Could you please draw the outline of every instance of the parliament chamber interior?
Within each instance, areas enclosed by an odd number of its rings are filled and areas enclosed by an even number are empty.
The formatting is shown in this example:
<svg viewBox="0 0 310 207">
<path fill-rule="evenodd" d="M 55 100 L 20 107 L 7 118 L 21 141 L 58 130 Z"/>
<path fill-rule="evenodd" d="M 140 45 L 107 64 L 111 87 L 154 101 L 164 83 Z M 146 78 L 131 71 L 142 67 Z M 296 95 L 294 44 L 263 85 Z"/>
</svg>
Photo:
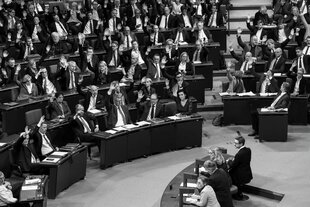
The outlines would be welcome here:
<svg viewBox="0 0 310 207">
<path fill-rule="evenodd" d="M 310 0 L 302 0 L 86 0 L 2 0 L 0 7 L 0 206 L 13 207 L 95 207 L 99 206 L 118 207 L 167 207 L 200 206 L 207 207 L 292 206 L 309 207 L 308 195 L 310 188 L 308 180 L 310 143 L 309 139 L 310 47 Z"/>
</svg>

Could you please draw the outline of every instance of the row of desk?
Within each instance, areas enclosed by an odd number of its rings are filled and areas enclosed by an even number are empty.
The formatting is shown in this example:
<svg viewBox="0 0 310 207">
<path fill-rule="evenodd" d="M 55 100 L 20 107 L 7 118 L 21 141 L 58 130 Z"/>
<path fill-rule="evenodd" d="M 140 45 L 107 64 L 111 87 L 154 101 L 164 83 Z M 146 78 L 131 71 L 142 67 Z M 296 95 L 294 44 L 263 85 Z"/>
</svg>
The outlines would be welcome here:
<svg viewBox="0 0 310 207">
<path fill-rule="evenodd" d="M 190 147 L 201 146 L 202 126 L 203 118 L 199 115 L 193 115 L 187 118 L 173 121 L 167 119 L 163 122 L 157 123 L 153 123 L 149 125 L 131 129 L 131 130 L 119 132 L 115 134 L 111 134 L 106 132 L 100 132 L 94 135 L 101 140 L 100 164 L 100 168 L 104 169 L 114 164 L 153 154 Z"/>
<path fill-rule="evenodd" d="M 0 106 L 1 115 L 2 119 L 2 128 L 3 132 L 10 134 L 18 133 L 24 130 L 25 124 L 25 112 L 35 109 L 42 109 L 43 113 L 45 112 L 45 107 L 47 106 L 49 99 L 46 97 L 42 97 L 42 99 L 34 100 L 32 99 L 20 101 L 17 102 L 18 104 L 14 106 L 10 106 L 2 104 Z M 190 83 L 189 87 L 190 95 L 197 99 L 197 102 L 202 103 L 204 102 L 204 89 L 206 88 L 204 76 L 200 75 L 190 76 L 184 79 Z M 66 91 L 65 94 L 65 98 L 72 112 L 74 112 L 75 105 L 80 102 L 78 101 L 84 98 L 80 95 L 75 91 Z M 158 94 L 163 94 L 163 89 L 165 84 L 165 80 L 154 81 L 153 87 L 154 86 Z M 99 93 L 105 95 L 109 88 L 109 83 L 104 85 L 99 86 Z M 134 94 L 128 94 L 131 102 L 135 102 L 136 98 Z"/>
<path fill-rule="evenodd" d="M 251 110 L 256 110 L 256 108 L 261 108 L 265 107 L 270 106 L 273 101 L 275 96 L 260 96 L 257 95 L 253 96 L 248 96 L 244 97 L 236 96 L 222 96 L 222 100 L 224 104 L 224 124 L 227 125 L 231 124 L 242 125 L 247 125 L 251 124 Z M 308 96 L 291 96 L 291 103 L 288 110 L 288 124 L 296 124 L 307 125 L 308 119 L 307 120 L 308 111 L 307 107 L 308 101 Z M 255 106 L 255 108 L 252 107 Z"/>
</svg>

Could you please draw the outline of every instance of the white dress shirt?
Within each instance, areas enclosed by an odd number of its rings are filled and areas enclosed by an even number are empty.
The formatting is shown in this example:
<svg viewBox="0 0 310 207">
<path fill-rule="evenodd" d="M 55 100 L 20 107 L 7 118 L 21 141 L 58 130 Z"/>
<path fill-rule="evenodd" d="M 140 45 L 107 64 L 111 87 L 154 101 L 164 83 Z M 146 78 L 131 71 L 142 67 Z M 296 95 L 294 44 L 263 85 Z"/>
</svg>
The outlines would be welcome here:
<svg viewBox="0 0 310 207">
<path fill-rule="evenodd" d="M 117 107 L 116 106 L 117 112 L 117 124 L 116 122 L 115 127 L 122 126 L 126 124 L 126 121 L 124 119 L 125 116 L 123 111 L 121 107 L 121 106 Z"/>
<path fill-rule="evenodd" d="M 279 39 L 278 43 L 279 42 L 280 43 L 284 42 L 287 38 L 286 34 L 285 33 L 284 29 L 279 29 L 278 33 Z"/>
<path fill-rule="evenodd" d="M 89 106 L 87 111 L 89 111 L 93 109 L 96 109 L 96 103 L 97 95 L 95 96 L 92 95 L 90 98 Z"/>
<path fill-rule="evenodd" d="M 273 107 L 277 104 L 281 97 L 285 95 L 287 93 L 283 92 L 273 101 L 273 104 L 272 102 L 271 107 Z"/>
<path fill-rule="evenodd" d="M 310 46 L 305 46 L 303 49 L 303 54 L 306 55 L 310 55 Z"/>
<path fill-rule="evenodd" d="M 296 80 L 293 93 L 298 94 L 299 94 L 300 87 L 299 89 L 301 79 L 297 78 L 297 80 Z"/>
<path fill-rule="evenodd" d="M 68 33 L 65 28 L 63 24 L 60 22 L 55 22 L 57 33 L 58 33 L 60 37 L 67 36 L 68 34 Z"/>
<path fill-rule="evenodd" d="M 160 23 L 159 28 L 166 28 L 167 30 L 168 26 L 168 23 L 170 15 L 166 16 L 167 15 L 162 15 L 162 17 Z M 166 22 L 167 20 L 167 24 L 166 26 Z"/>
<path fill-rule="evenodd" d="M 258 38 L 259 41 L 261 38 L 261 36 L 263 29 L 261 28 L 262 29 L 258 29 L 256 33 L 256 37 Z"/>
<path fill-rule="evenodd" d="M 54 149 L 53 149 L 51 144 L 50 141 L 46 135 L 47 134 L 44 134 L 40 133 L 42 138 L 42 144 L 41 151 L 42 155 L 46 155 L 54 151 Z"/>
<path fill-rule="evenodd" d="M 142 30 L 143 29 L 142 25 L 143 27 L 142 22 L 142 21 L 140 17 L 138 18 L 136 18 L 136 25 L 134 26 L 141 25 L 138 27 L 136 27 L 136 30 Z"/>
<path fill-rule="evenodd" d="M 205 34 L 204 30 L 200 30 L 199 32 L 198 30 L 198 39 L 202 41 L 203 42 L 208 42 L 208 38 Z"/>
<path fill-rule="evenodd" d="M 184 41 L 182 32 L 179 32 L 178 30 L 178 32 L 175 39 L 175 43 L 178 42 L 183 42 Z"/>
<path fill-rule="evenodd" d="M 182 15 L 184 23 L 184 27 L 190 27 L 191 29 L 192 26 L 190 21 L 188 15 Z"/>
<path fill-rule="evenodd" d="M 84 34 L 88 35 L 91 34 L 91 31 L 94 31 L 94 24 L 93 20 L 90 20 L 86 23 L 83 33 Z"/>
<path fill-rule="evenodd" d="M 49 94 L 56 93 L 56 89 L 52 82 L 47 78 L 44 78 L 42 82 L 42 87 L 46 93 L 47 94 Z"/>
</svg>

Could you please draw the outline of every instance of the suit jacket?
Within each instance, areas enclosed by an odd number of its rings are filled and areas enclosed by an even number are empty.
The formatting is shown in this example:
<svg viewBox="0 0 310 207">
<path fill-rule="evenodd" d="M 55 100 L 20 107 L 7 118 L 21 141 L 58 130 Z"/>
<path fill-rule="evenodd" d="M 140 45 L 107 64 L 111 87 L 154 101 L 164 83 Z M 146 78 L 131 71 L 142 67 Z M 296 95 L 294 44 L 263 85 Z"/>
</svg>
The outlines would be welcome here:
<svg viewBox="0 0 310 207">
<path fill-rule="evenodd" d="M 58 63 L 58 68 L 56 73 L 55 76 L 56 82 L 58 82 L 59 86 L 59 88 L 57 84 L 56 85 L 58 92 L 60 88 L 61 91 L 65 91 L 69 90 L 70 78 L 70 74 L 69 69 L 66 69 L 59 66 L 59 64 Z M 78 84 L 78 80 L 80 72 L 81 72 L 79 68 L 78 68 L 77 72 L 74 72 L 75 85 L 77 86 Z"/>
<path fill-rule="evenodd" d="M 39 132 L 39 127 L 37 126 L 36 125 L 32 133 L 31 134 L 32 138 L 33 137 L 35 148 L 37 154 L 41 161 L 43 158 L 44 160 L 44 156 L 42 154 L 42 150 L 41 152 L 42 146 L 42 141 L 43 143 L 42 139 L 43 139 L 41 134 Z M 47 132 L 46 135 L 52 145 L 52 140 L 50 135 Z M 53 150 L 55 150 L 54 147 L 53 145 Z"/>
<path fill-rule="evenodd" d="M 271 23 L 272 21 L 273 20 L 269 18 L 268 14 L 263 14 L 259 11 L 255 13 L 254 19 L 253 21 L 253 25 L 257 25 L 258 20 L 261 20 L 265 26 L 266 23 L 267 24 Z"/>
<path fill-rule="evenodd" d="M 3 58 L 2 61 L 1 65 L 3 71 L 4 70 L 6 73 L 6 78 L 1 70 L 0 75 L 0 76 L 2 80 L 1 82 L 4 84 L 8 84 L 12 82 L 13 82 L 14 78 L 15 71 L 15 67 L 13 68 L 8 65 L 7 66 L 3 66 L 5 65 L 5 61 Z"/>
<path fill-rule="evenodd" d="M 118 33 L 120 34 L 120 44 L 124 44 L 126 36 L 126 35 L 122 33 Z M 132 41 L 135 40 L 137 40 L 137 38 L 134 32 L 130 32 L 129 36 L 130 36 Z"/>
<path fill-rule="evenodd" d="M 165 39 L 164 35 L 160 32 L 158 32 L 158 43 L 160 43 L 164 44 L 165 40 Z M 148 45 L 155 45 L 155 39 L 153 40 L 152 41 L 150 37 L 149 36 L 149 41 Z M 154 33 L 151 34 L 154 35 Z"/>
<path fill-rule="evenodd" d="M 186 30 L 182 30 L 183 41 L 189 43 L 191 40 L 189 35 L 187 31 Z M 174 30 L 172 33 L 171 38 L 174 42 L 178 41 L 176 40 L 178 32 L 178 30 Z"/>
<path fill-rule="evenodd" d="M 135 69 L 135 71 L 133 75 L 133 80 L 136 81 L 140 80 L 141 79 L 141 75 L 142 69 L 140 65 L 138 64 L 136 64 Z M 131 66 L 127 66 L 129 67 L 125 67 L 126 74 L 127 74 Z"/>
<path fill-rule="evenodd" d="M 272 72 L 277 73 L 281 73 L 286 72 L 285 69 L 285 64 L 286 60 L 282 55 L 278 60 L 276 64 L 273 66 L 272 71 Z M 273 60 L 270 60 L 272 61 L 267 64 L 270 66 Z M 269 69 L 269 68 L 270 67 L 266 68 Z"/>
<path fill-rule="evenodd" d="M 239 185 L 241 185 L 249 183 L 253 178 L 250 164 L 251 160 L 251 149 L 246 147 L 244 147 L 240 149 L 236 154 L 233 161 L 230 166 L 230 170 L 229 172 L 231 176 L 233 183 L 234 184 L 238 186 Z"/>
<path fill-rule="evenodd" d="M 71 120 L 71 124 L 73 131 L 77 137 L 81 138 L 85 136 L 86 134 L 84 132 L 84 127 L 81 121 L 76 117 L 76 118 Z M 91 130 L 91 132 L 94 132 L 95 127 L 98 123 L 95 117 L 95 116 L 86 113 L 85 112 L 83 116 L 82 116 L 88 124 Z"/>
<path fill-rule="evenodd" d="M 205 47 L 201 47 L 203 48 L 199 51 L 200 55 L 200 61 L 202 62 L 206 62 L 208 60 L 208 56 L 209 50 Z M 195 50 L 196 52 L 197 48 L 193 51 L 191 60 L 192 62 L 196 61 L 194 59 Z"/>
<path fill-rule="evenodd" d="M 265 86 L 267 87 L 267 92 L 270 93 L 277 93 L 279 91 L 278 82 L 274 77 L 270 80 L 270 85 Z M 259 81 L 259 83 L 258 87 L 257 92 L 260 93 L 263 82 L 265 79 L 265 75 L 262 75 Z"/>
<path fill-rule="evenodd" d="M 65 117 L 66 117 L 71 114 L 71 111 L 66 101 L 64 101 L 61 103 L 63 111 L 61 110 L 60 105 L 55 101 L 51 102 L 49 102 L 47 107 L 47 111 L 49 116 L 48 119 L 54 119 L 61 115 L 65 115 Z"/>
<path fill-rule="evenodd" d="M 237 55 L 233 50 L 231 51 L 230 52 L 233 58 L 235 58 L 238 62 L 235 67 L 237 71 L 238 70 L 241 70 L 241 68 L 243 64 L 243 63 L 245 60 L 246 59 L 242 57 Z M 253 62 L 252 64 L 252 68 L 251 71 L 249 67 L 247 72 L 246 70 L 245 73 L 252 73 L 252 71 L 255 71 L 254 66 L 255 68 L 255 64 Z"/>
<path fill-rule="evenodd" d="M 168 20 L 168 29 L 171 29 L 175 28 L 176 25 L 176 21 L 175 16 L 174 16 L 170 14 Z M 166 15 L 162 15 L 159 21 L 158 22 L 158 26 L 160 26 L 161 19 Z"/>
<path fill-rule="evenodd" d="M 309 67 L 310 63 L 310 56 L 308 55 L 303 55 L 302 61 L 303 61 L 304 68 L 306 71 L 306 73 L 310 73 L 310 65 Z M 294 57 L 293 63 L 295 60 L 297 64 L 298 62 L 298 59 L 300 58 L 297 57 L 295 59 Z M 295 66 L 293 69 L 295 72 L 296 74 L 297 72 L 297 66 L 296 64 L 296 68 Z"/>
<path fill-rule="evenodd" d="M 203 29 L 203 30 L 205 34 L 208 39 L 208 42 L 212 42 L 212 37 L 208 29 L 206 28 Z M 195 30 L 193 34 L 194 39 L 197 40 L 199 39 L 199 31 L 197 30 Z"/>
<path fill-rule="evenodd" d="M 79 52 L 81 60 L 81 66 L 82 72 L 86 72 L 85 71 L 87 67 L 88 69 L 96 74 L 98 71 L 99 59 L 97 55 L 93 54 L 91 59 L 91 63 L 90 65 L 87 61 L 87 56 L 83 50 L 82 45 L 79 45 Z"/>
<path fill-rule="evenodd" d="M 106 106 L 108 113 L 108 127 L 109 129 L 114 128 L 118 120 L 117 117 L 117 109 L 116 105 L 113 104 L 113 101 L 109 100 L 111 101 L 107 101 L 107 105 Z M 121 108 L 125 116 L 125 121 L 124 119 L 125 124 L 127 124 L 131 123 L 131 120 L 128 107 L 127 105 L 120 105 Z M 110 99 L 113 97 L 108 95 L 108 97 L 106 98 Z"/>
<path fill-rule="evenodd" d="M 46 42 L 48 38 L 48 34 L 47 29 L 45 25 L 40 23 L 39 25 L 41 28 L 41 32 L 37 32 L 37 35 L 41 43 L 45 43 Z M 29 35 L 31 38 L 35 27 L 35 25 L 32 25 L 29 29 Z"/>
<path fill-rule="evenodd" d="M 193 75 L 193 66 L 192 62 L 186 62 L 186 67 L 185 72 L 186 70 L 186 75 Z M 181 62 L 182 61 L 177 61 L 175 65 L 175 71 L 176 73 L 179 69 L 179 66 Z"/>
<path fill-rule="evenodd" d="M 22 137 L 20 137 L 17 141 L 14 146 L 14 156 L 17 163 L 16 164 L 21 167 L 22 172 L 31 172 L 33 168 L 36 165 L 31 162 L 31 158 L 32 154 L 36 159 L 39 159 L 39 156 L 37 154 L 37 152 L 34 144 L 34 140 L 30 137 L 27 146 L 23 145 L 24 138 Z"/>
<path fill-rule="evenodd" d="M 26 43 L 21 43 L 17 45 L 16 46 L 20 49 L 19 58 L 20 59 L 24 59 L 25 54 L 26 52 Z M 31 50 L 30 49 L 30 54 L 27 55 L 29 55 L 38 54 L 38 50 L 37 49 L 36 44 L 33 44 L 33 46 Z M 25 57 L 26 59 L 27 57 L 27 56 Z"/>
<path fill-rule="evenodd" d="M 177 21 L 178 25 L 176 25 L 180 27 L 183 26 L 184 28 L 185 24 L 184 19 L 183 20 L 183 15 L 181 14 L 177 16 Z M 187 15 L 192 26 L 193 28 L 193 22 L 194 24 L 192 16 L 188 13 L 188 15 Z"/>
<path fill-rule="evenodd" d="M 136 17 L 133 17 L 129 19 L 127 24 L 128 24 L 131 30 L 131 31 L 135 31 L 136 29 L 136 23 L 137 25 L 136 21 Z M 142 25 L 142 27 L 143 31 L 147 32 L 146 31 L 146 27 L 144 26 L 145 24 L 145 17 L 141 15 L 140 17 Z"/>
<path fill-rule="evenodd" d="M 151 107 L 151 102 L 149 101 L 147 101 L 143 103 L 137 102 L 136 105 L 138 109 L 140 116 L 139 120 L 141 121 L 143 120 L 147 120 L 148 114 L 150 113 Z M 156 105 L 155 112 L 155 117 L 153 118 L 160 118 L 164 116 L 164 110 L 163 105 L 158 102 Z"/>
<path fill-rule="evenodd" d="M 28 99 L 33 96 L 38 96 L 39 94 L 38 89 L 36 85 L 37 84 L 32 83 L 32 89 L 31 94 L 29 94 L 26 86 L 24 83 L 20 83 L 22 84 L 19 84 L 19 94 L 17 98 L 17 100 L 23 100 Z"/>
<path fill-rule="evenodd" d="M 23 27 L 21 34 L 20 42 L 21 41 L 26 41 L 26 37 L 28 36 L 28 33 L 26 29 L 24 28 Z M 15 42 L 17 38 L 17 34 L 18 32 L 16 28 L 15 31 L 14 29 L 11 37 L 11 41 Z"/>
<path fill-rule="evenodd" d="M 50 32 L 52 33 L 53 32 L 57 32 L 56 22 L 52 22 L 49 26 Z M 68 34 L 69 32 L 69 28 L 67 24 L 67 23 L 62 20 L 60 20 L 60 21 L 64 27 L 67 32 Z"/>
<path fill-rule="evenodd" d="M 218 11 L 217 12 L 217 13 L 215 17 L 216 18 L 215 22 L 216 20 L 216 26 L 220 27 L 224 26 L 223 17 L 222 13 Z M 212 13 L 208 15 L 205 21 L 205 25 L 208 26 L 209 26 L 209 22 L 211 17 L 212 17 Z M 212 25 L 212 22 L 211 23 Z"/>
<path fill-rule="evenodd" d="M 250 35 L 252 36 L 256 35 L 257 31 L 258 31 L 258 27 L 255 27 L 257 26 L 253 24 L 253 26 L 249 23 L 251 22 L 247 22 L 247 27 L 250 31 Z M 268 34 L 268 32 L 264 29 L 262 27 L 261 37 L 260 35 L 259 39 L 262 40 L 264 36 Z"/>
<path fill-rule="evenodd" d="M 298 95 L 306 95 L 307 93 L 307 88 L 306 90 L 307 80 L 304 78 L 303 77 L 300 81 L 299 86 L 299 90 Z M 291 93 L 295 92 L 294 91 L 295 86 L 297 79 L 296 81 L 296 76 L 293 80 L 293 82 L 291 88 Z"/>
<path fill-rule="evenodd" d="M 132 18 L 133 16 L 133 12 L 132 5 L 130 4 L 128 5 L 127 5 L 126 9 L 125 13 L 126 11 L 126 15 L 128 18 Z M 136 3 L 135 5 L 141 12 L 142 10 L 142 6 L 138 3 Z"/>
<path fill-rule="evenodd" d="M 156 73 L 157 75 L 157 69 L 155 65 L 151 59 L 150 61 L 149 57 L 146 62 L 147 68 L 148 68 L 147 72 L 146 77 L 151 78 L 153 81 L 155 78 Z M 166 77 L 166 70 L 162 68 L 161 69 L 161 77 Z"/>
<path fill-rule="evenodd" d="M 88 108 L 90 103 L 90 99 L 92 95 L 89 91 L 85 92 L 81 90 L 81 85 L 78 84 L 77 86 L 77 90 L 80 95 L 84 96 L 84 109 L 87 111 Z M 96 100 L 96 108 L 99 109 L 103 108 L 104 106 L 104 97 L 100 94 L 98 92 Z"/>
<path fill-rule="evenodd" d="M 213 189 L 216 195 L 217 199 L 220 204 L 221 207 L 233 207 L 233 205 L 230 190 L 230 184 L 228 176 L 226 172 L 222 169 L 216 169 L 213 174 L 210 175 L 209 180 L 209 184 Z"/>
<path fill-rule="evenodd" d="M 243 48 L 243 51 L 242 56 L 244 57 L 247 52 L 251 52 L 253 57 L 255 57 L 259 60 L 261 60 L 263 55 L 262 52 L 262 48 L 256 45 L 255 47 L 254 45 L 254 48 L 249 44 L 244 43 L 241 38 L 241 36 L 237 37 L 238 44 Z"/>
<path fill-rule="evenodd" d="M 99 35 L 99 29 L 97 29 L 98 21 L 93 19 L 92 22 L 93 20 L 93 33 L 90 34 L 95 34 Z M 83 24 L 82 25 L 82 32 L 83 32 L 89 20 L 88 18 L 85 18 L 81 19 Z M 77 16 L 79 16 L 78 14 Z"/>
<path fill-rule="evenodd" d="M 114 52 L 113 53 L 112 48 L 108 48 L 110 49 L 107 51 L 106 59 L 106 63 L 108 67 L 112 59 Z M 121 66 L 123 63 L 123 55 L 120 55 L 119 51 L 116 53 L 118 54 L 117 57 L 118 55 L 117 60 L 117 64 L 116 62 L 117 66 L 115 67 Z"/>
<path fill-rule="evenodd" d="M 290 99 L 290 95 L 287 93 L 285 93 L 277 102 L 274 107 L 276 109 L 283 108 L 287 108 L 289 107 Z M 280 91 L 277 96 L 276 96 L 274 100 L 276 100 L 278 97 L 279 95 L 280 97 L 281 93 Z"/>
</svg>

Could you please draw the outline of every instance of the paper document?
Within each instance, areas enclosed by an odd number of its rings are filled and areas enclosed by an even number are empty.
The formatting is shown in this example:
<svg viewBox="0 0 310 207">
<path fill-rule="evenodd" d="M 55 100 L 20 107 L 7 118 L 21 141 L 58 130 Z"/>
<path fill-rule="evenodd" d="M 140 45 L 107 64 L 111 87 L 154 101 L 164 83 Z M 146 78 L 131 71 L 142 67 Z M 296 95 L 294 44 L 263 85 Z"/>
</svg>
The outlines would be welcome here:
<svg viewBox="0 0 310 207">
<path fill-rule="evenodd" d="M 310 78 L 310 74 L 303 74 L 303 77 L 308 78 Z"/>
<path fill-rule="evenodd" d="M 168 116 L 170 117 L 166 117 L 173 120 L 177 120 L 182 119 L 180 117 L 176 116 Z"/>
<path fill-rule="evenodd" d="M 242 97 L 243 96 L 255 96 L 255 95 L 251 90 L 250 92 L 240 93 L 237 94 L 237 95 Z"/>
<path fill-rule="evenodd" d="M 0 142 L 0 147 L 3 146 L 5 146 L 7 144 L 5 143 Z"/>
<path fill-rule="evenodd" d="M 197 186 L 197 184 L 195 183 L 187 183 L 187 187 L 191 187 L 196 188 Z M 179 185 L 182 187 L 183 187 L 183 182 Z"/>
<path fill-rule="evenodd" d="M 27 186 L 22 186 L 22 189 L 20 190 L 37 190 L 38 189 L 38 185 L 25 185 Z"/>
<path fill-rule="evenodd" d="M 33 179 L 26 179 L 25 181 L 25 185 L 36 184 L 41 182 L 41 179 L 37 178 Z"/>
<path fill-rule="evenodd" d="M 58 151 L 53 152 L 51 155 L 58 156 L 64 156 L 68 154 L 68 152 Z"/>
<path fill-rule="evenodd" d="M 128 86 L 124 83 L 119 83 L 120 88 L 121 87 L 124 86 Z"/>
<path fill-rule="evenodd" d="M 48 157 L 46 158 L 41 162 L 57 163 L 61 158 L 54 158 Z"/>
<path fill-rule="evenodd" d="M 101 113 L 101 110 L 95 109 L 92 109 L 90 110 L 87 111 L 93 114 Z"/>
<path fill-rule="evenodd" d="M 118 132 L 114 130 L 106 130 L 105 132 L 110 134 L 114 134 Z"/>
<path fill-rule="evenodd" d="M 218 94 L 221 96 L 231 96 L 236 95 L 236 93 L 223 92 Z"/>
<path fill-rule="evenodd" d="M 288 108 L 278 108 L 280 109 L 275 109 L 276 112 L 288 112 Z"/>
<path fill-rule="evenodd" d="M 189 43 L 185 42 L 178 42 L 179 45 L 187 45 Z"/>
<path fill-rule="evenodd" d="M 197 199 L 194 199 L 190 197 L 188 197 L 187 199 L 186 197 L 186 202 L 191 203 L 197 201 Z"/>
<path fill-rule="evenodd" d="M 274 73 L 274 77 L 279 77 L 283 74 L 280 73 Z"/>
<path fill-rule="evenodd" d="M 113 128 L 113 130 L 118 131 L 126 131 L 127 129 L 123 127 L 115 127 L 117 128 Z"/>
<path fill-rule="evenodd" d="M 136 123 L 139 127 L 140 126 L 150 125 L 152 123 L 145 121 L 141 121 Z"/>
</svg>

